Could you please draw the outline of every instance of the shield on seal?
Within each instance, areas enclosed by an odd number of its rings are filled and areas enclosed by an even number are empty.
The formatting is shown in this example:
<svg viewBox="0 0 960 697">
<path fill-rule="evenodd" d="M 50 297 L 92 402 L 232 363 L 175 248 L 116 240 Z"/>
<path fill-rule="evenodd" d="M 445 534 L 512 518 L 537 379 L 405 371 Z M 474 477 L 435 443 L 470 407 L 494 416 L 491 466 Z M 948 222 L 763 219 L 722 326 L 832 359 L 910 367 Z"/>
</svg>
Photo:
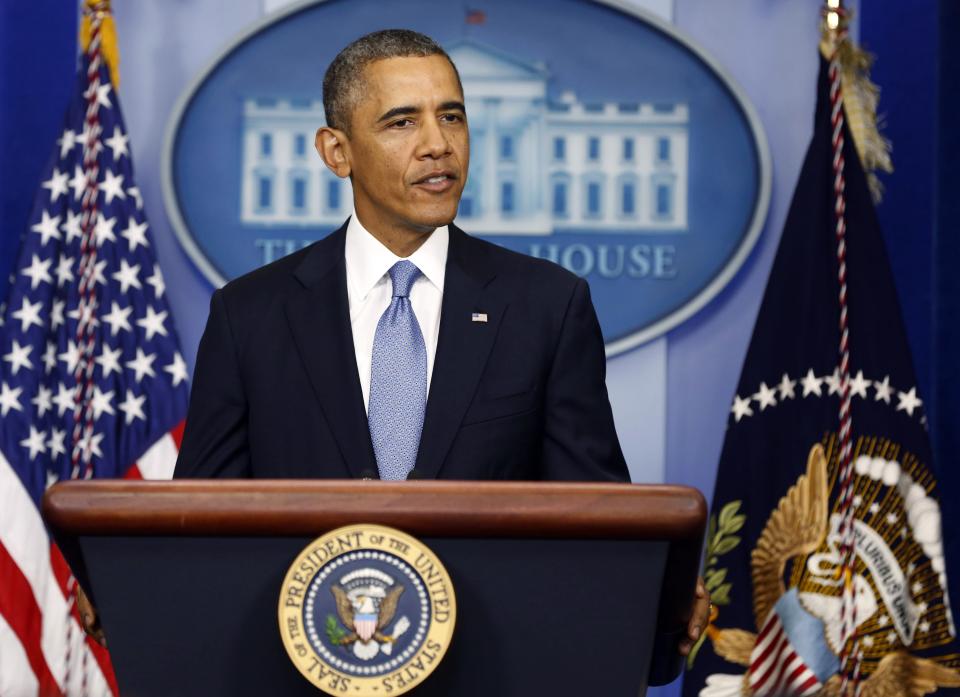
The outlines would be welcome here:
<svg viewBox="0 0 960 697">
<path fill-rule="evenodd" d="M 364 642 L 369 642 L 376 630 L 377 625 L 378 615 L 365 613 L 363 614 L 358 613 L 354 617 L 354 625 L 357 633 Z"/>
</svg>

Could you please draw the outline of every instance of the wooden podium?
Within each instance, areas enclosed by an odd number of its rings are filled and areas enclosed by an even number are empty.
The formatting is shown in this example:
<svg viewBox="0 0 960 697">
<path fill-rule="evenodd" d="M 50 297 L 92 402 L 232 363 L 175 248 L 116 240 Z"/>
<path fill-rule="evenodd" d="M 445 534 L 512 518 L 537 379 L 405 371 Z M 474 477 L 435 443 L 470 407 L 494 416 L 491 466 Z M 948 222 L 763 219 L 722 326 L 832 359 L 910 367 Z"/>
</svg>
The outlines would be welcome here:
<svg viewBox="0 0 960 697">
<path fill-rule="evenodd" d="M 674 486 L 612 484 L 413 481 L 193 481 L 165 482 L 63 482 L 49 489 L 44 501 L 44 514 L 76 576 L 99 609 L 122 695 L 136 697 L 322 695 L 300 675 L 285 653 L 278 630 L 277 607 L 281 582 L 291 562 L 311 540 L 335 528 L 356 522 L 395 527 L 422 540 L 435 552 L 452 576 L 459 609 L 451 648 L 434 674 L 411 693 L 419 697 L 590 695 L 634 697 L 677 676 L 683 663 L 676 649 L 691 612 L 706 516 L 705 502 L 697 490 Z"/>
</svg>

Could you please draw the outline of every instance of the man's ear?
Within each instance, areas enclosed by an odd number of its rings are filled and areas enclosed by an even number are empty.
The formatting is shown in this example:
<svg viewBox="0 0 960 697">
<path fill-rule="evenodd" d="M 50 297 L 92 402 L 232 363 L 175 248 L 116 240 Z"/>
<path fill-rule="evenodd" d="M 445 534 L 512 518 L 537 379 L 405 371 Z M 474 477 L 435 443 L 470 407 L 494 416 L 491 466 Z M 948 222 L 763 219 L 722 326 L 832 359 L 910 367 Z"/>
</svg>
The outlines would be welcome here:
<svg viewBox="0 0 960 697">
<path fill-rule="evenodd" d="M 349 141 L 345 133 L 341 130 L 328 127 L 322 127 L 317 130 L 315 138 L 315 148 L 329 169 L 339 177 L 346 178 L 350 176 L 351 172 L 349 153 Z"/>
</svg>

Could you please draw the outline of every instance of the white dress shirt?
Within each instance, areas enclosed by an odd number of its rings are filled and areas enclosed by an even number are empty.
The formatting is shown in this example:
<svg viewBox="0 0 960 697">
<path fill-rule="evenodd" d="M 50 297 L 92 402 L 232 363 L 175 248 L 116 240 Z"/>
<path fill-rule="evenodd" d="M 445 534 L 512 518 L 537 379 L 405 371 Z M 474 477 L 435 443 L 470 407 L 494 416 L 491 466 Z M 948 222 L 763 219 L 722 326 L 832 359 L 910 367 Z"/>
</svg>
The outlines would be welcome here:
<svg viewBox="0 0 960 697">
<path fill-rule="evenodd" d="M 391 267 L 403 258 L 395 255 L 364 228 L 354 212 L 348 223 L 345 242 L 345 258 L 349 311 L 357 364 L 365 408 L 369 407 L 372 355 L 374 339 L 378 322 L 392 300 L 392 284 L 388 272 Z M 427 394 L 429 391 L 438 338 L 445 271 L 450 233 L 446 225 L 436 229 L 422 245 L 407 259 L 420 269 L 421 275 L 415 280 L 410 292 L 410 300 L 424 339 L 427 359 Z"/>
</svg>

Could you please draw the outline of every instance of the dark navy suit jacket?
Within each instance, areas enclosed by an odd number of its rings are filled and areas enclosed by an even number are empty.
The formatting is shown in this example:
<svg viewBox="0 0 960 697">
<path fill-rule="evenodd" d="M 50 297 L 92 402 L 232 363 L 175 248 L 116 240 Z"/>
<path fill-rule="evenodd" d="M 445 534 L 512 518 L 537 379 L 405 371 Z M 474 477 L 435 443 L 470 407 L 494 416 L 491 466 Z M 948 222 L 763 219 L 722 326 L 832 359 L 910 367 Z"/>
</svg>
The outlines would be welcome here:
<svg viewBox="0 0 960 697">
<path fill-rule="evenodd" d="M 603 340 L 586 283 L 555 264 L 521 255 L 468 236 L 451 224 L 437 351 L 414 476 L 418 478 L 628 481 L 629 476 L 616 435 L 606 389 Z M 378 476 L 361 391 L 348 312 L 343 228 L 309 247 L 233 281 L 213 294 L 208 322 L 199 349 L 185 434 L 176 468 L 175 477 L 340 478 Z M 473 313 L 486 314 L 486 322 L 473 321 Z"/>
</svg>

